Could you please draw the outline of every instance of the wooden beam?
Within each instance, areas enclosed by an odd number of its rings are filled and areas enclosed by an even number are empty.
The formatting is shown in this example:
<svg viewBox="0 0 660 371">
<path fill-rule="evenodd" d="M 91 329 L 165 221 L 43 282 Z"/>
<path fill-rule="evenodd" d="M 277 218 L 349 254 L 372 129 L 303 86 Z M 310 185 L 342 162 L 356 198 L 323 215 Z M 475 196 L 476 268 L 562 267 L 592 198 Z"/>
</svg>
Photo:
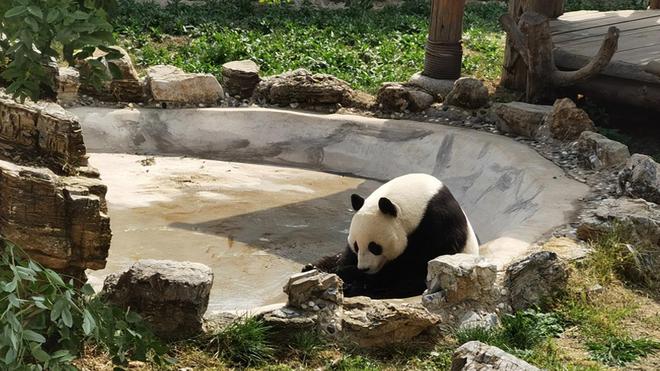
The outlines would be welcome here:
<svg viewBox="0 0 660 371">
<path fill-rule="evenodd" d="M 441 79 L 455 79 L 461 76 L 462 48 L 461 44 L 463 25 L 464 9 L 466 0 L 432 0 L 430 25 L 426 51 L 424 75 L 434 78 Z"/>
</svg>

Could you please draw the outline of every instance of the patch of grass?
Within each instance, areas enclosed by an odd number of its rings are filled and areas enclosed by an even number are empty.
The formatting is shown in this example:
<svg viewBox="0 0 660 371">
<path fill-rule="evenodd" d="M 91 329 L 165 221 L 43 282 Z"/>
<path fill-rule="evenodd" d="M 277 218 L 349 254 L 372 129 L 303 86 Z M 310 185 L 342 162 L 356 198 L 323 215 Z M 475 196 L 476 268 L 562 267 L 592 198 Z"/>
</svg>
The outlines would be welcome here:
<svg viewBox="0 0 660 371">
<path fill-rule="evenodd" d="M 304 363 L 308 362 L 308 361 L 317 357 L 319 352 L 323 350 L 326 346 L 326 342 L 317 331 L 306 331 L 294 334 L 289 345 L 290 350 Z"/>
<path fill-rule="evenodd" d="M 608 284 L 618 279 L 624 282 L 640 287 L 650 289 L 656 284 L 650 272 L 654 270 L 655 258 L 649 251 L 653 249 L 644 241 L 634 241 L 632 227 L 618 224 L 604 233 L 598 235 L 589 243 L 593 251 L 584 266 L 588 270 L 588 274 L 600 284 Z"/>
<path fill-rule="evenodd" d="M 329 369 L 335 371 L 378 371 L 382 369 L 378 364 L 378 363 L 364 356 L 358 355 L 353 356 L 351 355 L 346 355 L 337 362 L 329 366 Z"/>
<path fill-rule="evenodd" d="M 456 334 L 456 338 L 460 344 L 470 341 L 476 340 L 507 350 L 528 350 L 533 348 L 545 340 L 558 335 L 564 330 L 560 319 L 555 313 L 544 313 L 529 309 L 531 310 L 520 311 L 513 315 L 506 315 L 502 317 L 502 326 L 489 329 L 477 327 L 472 327 L 460 330 Z"/>
<path fill-rule="evenodd" d="M 648 0 L 566 0 L 566 11 L 583 10 L 599 10 L 603 11 L 614 10 L 643 9 L 648 8 Z"/>
<path fill-rule="evenodd" d="M 221 65 L 228 61 L 249 58 L 258 63 L 264 75 L 271 75 L 298 68 L 306 68 L 314 72 L 332 74 L 350 83 L 354 88 L 374 92 L 385 81 L 406 81 L 413 73 L 423 70 L 424 48 L 428 30 L 429 2 L 417 0 L 407 1 L 400 8 L 390 7 L 377 11 L 357 8 L 321 11 L 308 8 L 296 9 L 286 5 L 253 7 L 249 1 L 212 1 L 196 6 L 173 4 L 163 9 L 129 0 L 121 0 L 119 15 L 113 20 L 120 37 L 141 66 L 160 64 L 172 64 L 191 72 L 206 72 L 220 76 Z M 499 2 L 468 4 L 465 17 L 465 56 L 463 62 L 464 72 L 490 81 L 498 78 L 503 54 L 504 37 L 497 22 L 499 15 L 506 12 L 506 6 Z"/>
<path fill-rule="evenodd" d="M 227 360 L 232 364 L 239 366 L 253 366 L 263 365 L 270 361 L 274 358 L 274 349 L 269 340 L 270 328 L 261 320 L 254 317 L 248 317 L 236 321 L 230 324 L 211 339 L 209 344 L 216 356 Z"/>
<path fill-rule="evenodd" d="M 611 337 L 604 340 L 588 342 L 587 346 L 594 359 L 605 364 L 612 366 L 622 366 L 635 361 L 642 357 L 646 356 L 660 350 L 660 342 L 648 339 L 635 339 L 629 338 Z"/>
</svg>

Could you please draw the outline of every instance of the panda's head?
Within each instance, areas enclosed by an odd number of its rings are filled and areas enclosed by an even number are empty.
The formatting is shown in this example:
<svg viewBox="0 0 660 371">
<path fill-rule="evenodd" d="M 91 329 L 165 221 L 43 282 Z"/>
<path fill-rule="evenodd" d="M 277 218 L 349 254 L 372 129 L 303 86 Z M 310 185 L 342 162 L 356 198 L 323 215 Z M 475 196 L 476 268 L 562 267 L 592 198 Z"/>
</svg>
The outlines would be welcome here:
<svg viewBox="0 0 660 371">
<path fill-rule="evenodd" d="M 353 208 L 356 212 L 352 220 L 349 232 L 348 241 L 349 247 L 357 256 L 358 263 L 356 268 L 368 274 L 374 274 L 378 272 L 390 261 L 394 260 L 403 253 L 407 245 L 407 235 L 398 217 L 400 213 L 399 207 L 386 197 L 379 198 L 377 205 L 363 208 L 365 201 L 360 195 L 352 194 L 351 199 Z"/>
</svg>

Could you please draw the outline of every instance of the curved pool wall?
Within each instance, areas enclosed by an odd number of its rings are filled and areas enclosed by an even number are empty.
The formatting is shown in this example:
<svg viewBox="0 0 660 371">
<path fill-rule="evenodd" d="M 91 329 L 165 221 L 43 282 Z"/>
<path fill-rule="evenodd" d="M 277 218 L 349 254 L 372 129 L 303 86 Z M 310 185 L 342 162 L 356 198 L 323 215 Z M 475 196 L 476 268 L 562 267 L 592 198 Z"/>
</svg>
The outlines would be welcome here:
<svg viewBox="0 0 660 371">
<path fill-rule="evenodd" d="M 503 265 L 526 252 L 531 244 L 557 227 L 568 222 L 575 210 L 577 201 L 588 193 L 588 187 L 567 177 L 563 171 L 529 147 L 506 137 L 468 129 L 402 120 L 390 120 L 338 114 L 320 115 L 281 110 L 255 108 L 157 109 L 118 109 L 81 107 L 69 110 L 79 117 L 88 151 L 107 153 L 133 153 L 157 155 L 182 155 L 214 160 L 281 165 L 352 175 L 363 178 L 385 181 L 403 174 L 417 172 L 433 174 L 447 185 L 465 210 L 482 242 L 481 252 Z"/>
</svg>

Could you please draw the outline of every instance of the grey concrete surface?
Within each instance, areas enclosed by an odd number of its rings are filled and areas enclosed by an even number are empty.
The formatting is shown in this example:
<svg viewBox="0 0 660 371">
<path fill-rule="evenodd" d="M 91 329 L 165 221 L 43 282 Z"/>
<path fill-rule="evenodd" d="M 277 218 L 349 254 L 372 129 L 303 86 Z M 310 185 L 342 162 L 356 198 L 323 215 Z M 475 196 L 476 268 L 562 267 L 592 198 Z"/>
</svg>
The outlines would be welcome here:
<svg viewBox="0 0 660 371">
<path fill-rule="evenodd" d="M 383 181 L 411 172 L 422 172 L 435 175 L 449 187 L 464 208 L 482 242 L 481 253 L 502 265 L 526 252 L 532 243 L 556 227 L 566 223 L 575 211 L 576 201 L 589 191 L 585 185 L 567 178 L 563 171 L 528 147 L 506 137 L 465 129 L 401 120 L 386 120 L 345 115 L 320 115 L 258 108 L 240 109 L 194 109 L 182 110 L 138 109 L 109 109 L 84 107 L 70 110 L 80 118 L 88 151 L 100 153 L 134 153 L 167 156 L 187 156 L 203 159 L 275 165 L 351 175 L 355 177 Z M 109 187 L 111 192 L 138 178 L 131 177 Z M 365 196 L 374 185 L 361 189 Z M 288 255 L 285 259 L 302 260 Z M 250 223 L 250 218 L 245 218 L 242 223 Z M 344 192 L 348 195 L 352 190 L 347 188 Z M 121 167 L 113 173 L 121 174 Z M 111 218 L 113 205 L 110 197 Z M 102 176 L 107 170 L 101 167 Z M 341 227 L 330 224 L 328 228 Z"/>
</svg>

